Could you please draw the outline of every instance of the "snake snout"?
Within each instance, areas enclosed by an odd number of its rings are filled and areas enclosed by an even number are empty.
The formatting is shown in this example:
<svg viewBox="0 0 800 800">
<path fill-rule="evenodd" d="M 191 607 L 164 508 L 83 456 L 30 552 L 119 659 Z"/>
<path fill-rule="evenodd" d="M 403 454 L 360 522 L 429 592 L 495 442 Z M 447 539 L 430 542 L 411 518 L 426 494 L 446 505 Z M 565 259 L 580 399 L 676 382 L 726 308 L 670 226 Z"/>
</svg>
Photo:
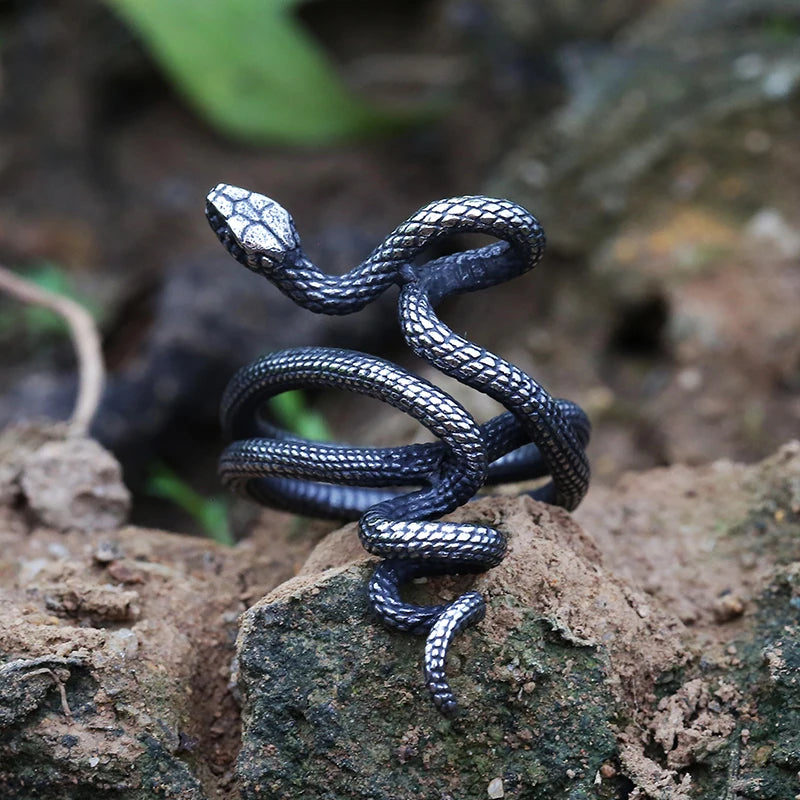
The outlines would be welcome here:
<svg viewBox="0 0 800 800">
<path fill-rule="evenodd" d="M 280 205 L 266 196 L 226 184 L 220 184 L 208 193 L 206 201 L 206 216 L 212 229 L 222 244 L 240 263 L 257 272 L 281 266 L 289 253 L 298 250 L 300 244 L 291 215 Z"/>
</svg>

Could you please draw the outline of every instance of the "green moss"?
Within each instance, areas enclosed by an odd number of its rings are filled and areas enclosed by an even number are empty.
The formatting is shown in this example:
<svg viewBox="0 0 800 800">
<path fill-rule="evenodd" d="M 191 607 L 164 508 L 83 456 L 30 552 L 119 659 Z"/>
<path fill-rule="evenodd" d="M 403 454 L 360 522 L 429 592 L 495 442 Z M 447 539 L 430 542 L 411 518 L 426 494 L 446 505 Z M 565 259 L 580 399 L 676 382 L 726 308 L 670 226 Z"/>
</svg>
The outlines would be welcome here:
<svg viewBox="0 0 800 800">
<path fill-rule="evenodd" d="M 800 770 L 800 608 L 792 601 L 800 595 L 800 580 L 795 572 L 787 571 L 779 574 L 761 598 L 756 633 L 752 640 L 736 644 L 743 665 L 737 677 L 742 691 L 751 694 L 755 701 L 756 715 L 745 723 L 749 733 L 747 745 L 741 749 L 738 778 L 743 796 L 767 800 L 794 797 L 800 788 L 797 775 Z"/>
<path fill-rule="evenodd" d="M 198 782 L 184 763 L 173 755 L 161 741 L 149 735 L 141 736 L 142 752 L 138 756 L 138 747 L 125 730 L 124 709 L 119 709 L 121 721 L 118 727 L 98 729 L 94 698 L 99 686 L 87 667 L 68 664 L 69 678 L 64 686 L 72 717 L 71 723 L 65 718 L 60 696 L 52 676 L 36 675 L 29 680 L 20 678 L 36 669 L 5 674 L 0 682 L 0 796 L 22 800 L 141 800 L 153 798 L 172 798 L 176 800 L 203 800 L 204 796 Z M 164 721 L 158 718 L 159 733 L 166 732 L 165 739 L 170 740 Z M 59 669 L 58 658 L 52 665 L 55 670 Z"/>
<path fill-rule="evenodd" d="M 252 800 L 303 790 L 303 797 L 388 799 L 431 797 L 485 798 L 489 781 L 501 777 L 507 798 L 597 797 L 593 782 L 600 766 L 617 753 L 611 722 L 616 710 L 605 684 L 605 663 L 595 649 L 569 643 L 533 612 L 522 612 L 522 622 L 503 642 L 491 643 L 474 630 L 464 634 L 454 647 L 452 682 L 464 709 L 455 721 L 442 719 L 429 700 L 421 678 L 422 639 L 389 632 L 371 620 L 363 588 L 366 572 L 353 569 L 326 582 L 317 594 L 251 610 L 240 644 L 241 685 L 244 692 L 245 733 L 239 763 L 243 797 Z"/>
<path fill-rule="evenodd" d="M 759 610 L 750 636 L 733 642 L 737 659 L 735 667 L 711 666 L 701 662 L 687 668 L 678 686 L 671 678 L 667 684 L 675 691 L 684 682 L 701 673 L 714 691 L 721 682 L 736 685 L 743 699 L 728 710 L 737 717 L 737 726 L 727 738 L 715 740 L 707 751 L 695 753 L 695 760 L 687 769 L 692 778 L 692 797 L 698 800 L 715 800 L 733 795 L 750 800 L 783 800 L 794 797 L 800 788 L 797 775 L 800 770 L 800 604 L 793 602 L 800 594 L 797 575 L 790 569 L 779 574 L 758 600 Z M 646 753 L 666 767 L 664 752 L 654 746 Z"/>
<path fill-rule="evenodd" d="M 146 749 L 144 754 L 137 763 L 141 770 L 141 794 L 136 797 L 168 798 L 172 800 L 203 800 L 204 796 L 198 781 L 190 772 L 185 764 L 164 749 L 163 744 L 152 736 L 145 735 L 140 738 Z"/>
</svg>

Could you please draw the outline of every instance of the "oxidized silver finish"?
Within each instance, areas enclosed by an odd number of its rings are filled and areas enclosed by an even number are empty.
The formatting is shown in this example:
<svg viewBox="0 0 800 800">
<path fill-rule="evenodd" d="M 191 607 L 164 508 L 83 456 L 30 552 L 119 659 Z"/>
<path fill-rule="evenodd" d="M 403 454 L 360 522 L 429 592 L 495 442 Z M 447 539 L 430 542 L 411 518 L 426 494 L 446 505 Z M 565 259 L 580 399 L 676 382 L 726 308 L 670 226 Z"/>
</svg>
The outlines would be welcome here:
<svg viewBox="0 0 800 800">
<path fill-rule="evenodd" d="M 506 535 L 487 525 L 433 521 L 470 500 L 483 485 L 550 476 L 552 481 L 530 495 L 572 510 L 583 499 L 590 481 L 585 449 L 591 429 L 583 411 L 571 401 L 553 399 L 535 380 L 514 365 L 452 332 L 436 315 L 433 308 L 449 294 L 473 291 L 506 281 L 533 268 L 542 256 L 545 240 L 540 224 L 528 211 L 510 201 L 477 196 L 456 197 L 427 204 L 387 236 L 363 263 L 341 277 L 324 274 L 305 257 L 291 216 L 273 199 L 221 183 L 207 197 L 206 215 L 219 240 L 238 261 L 267 278 L 299 305 L 321 314 L 352 314 L 394 285 L 400 286 L 399 322 L 411 350 L 443 372 L 501 402 L 509 411 L 479 425 L 455 399 L 431 383 L 385 360 L 352 351 L 314 347 L 285 350 L 264 357 L 240 370 L 229 383 L 222 401 L 222 426 L 232 442 L 221 455 L 220 472 L 224 485 L 265 504 L 306 514 L 341 519 L 360 519 L 359 530 L 364 548 L 382 558 L 367 588 L 377 616 L 389 627 L 426 636 L 424 678 L 437 708 L 449 717 L 458 709 L 445 673 L 446 652 L 452 639 L 461 629 L 483 618 L 486 604 L 478 592 L 467 592 L 450 604 L 418 607 L 401 600 L 400 586 L 420 576 L 484 571 L 500 563 L 506 551 Z M 439 438 L 436 443 L 384 448 L 364 448 L 306 441 L 263 420 L 258 413 L 268 399 L 289 389 L 331 387 L 374 397 L 412 416 Z M 414 260 L 432 243 L 464 231 L 488 234 L 502 241 L 416 265 Z"/>
</svg>

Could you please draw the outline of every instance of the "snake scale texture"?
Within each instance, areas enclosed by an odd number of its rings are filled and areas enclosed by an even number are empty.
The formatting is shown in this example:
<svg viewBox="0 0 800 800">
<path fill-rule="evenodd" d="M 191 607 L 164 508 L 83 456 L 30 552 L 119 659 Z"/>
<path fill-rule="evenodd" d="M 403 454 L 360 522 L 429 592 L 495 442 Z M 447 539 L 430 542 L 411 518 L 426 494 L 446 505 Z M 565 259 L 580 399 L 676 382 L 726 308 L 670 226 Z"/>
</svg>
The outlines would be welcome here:
<svg viewBox="0 0 800 800">
<path fill-rule="evenodd" d="M 239 262 L 268 279 L 300 306 L 319 313 L 342 315 L 358 311 L 393 285 L 400 286 L 398 317 L 405 339 L 414 353 L 444 373 L 500 402 L 508 410 L 480 426 L 463 406 L 440 388 L 388 361 L 350 350 L 310 347 L 274 352 L 241 369 L 227 385 L 220 414 L 224 431 L 231 442 L 220 458 L 220 474 L 224 485 L 262 503 L 308 515 L 359 520 L 360 539 L 366 550 L 382 559 L 367 586 L 370 602 L 380 620 L 390 628 L 427 636 L 424 660 L 425 682 L 439 711 L 451 717 L 458 707 L 445 673 L 446 650 L 456 634 L 485 615 L 485 601 L 473 590 L 444 605 L 416 606 L 402 600 L 400 586 L 422 576 L 480 572 L 500 564 L 507 547 L 504 533 L 482 524 L 435 521 L 471 499 L 486 484 L 550 476 L 550 481 L 531 493 L 535 498 L 573 510 L 588 489 L 589 469 L 585 451 L 591 429 L 585 413 L 574 403 L 553 398 L 523 370 L 453 332 L 435 315 L 434 307 L 448 295 L 479 290 L 508 280 L 532 269 L 542 257 L 546 238 L 537 220 L 523 208 L 507 200 L 470 195 L 428 203 L 386 237 L 363 263 L 340 277 L 323 273 L 305 257 L 291 215 L 271 198 L 222 183 L 208 194 L 206 210 L 208 221 L 223 245 Z M 376 398 L 410 415 L 435 435 L 437 442 L 385 448 L 354 447 L 304 440 L 267 422 L 260 412 L 266 401 L 285 390 L 332 387 Z M 499 242 L 419 263 L 429 245 L 461 233 L 488 234 Z"/>
</svg>

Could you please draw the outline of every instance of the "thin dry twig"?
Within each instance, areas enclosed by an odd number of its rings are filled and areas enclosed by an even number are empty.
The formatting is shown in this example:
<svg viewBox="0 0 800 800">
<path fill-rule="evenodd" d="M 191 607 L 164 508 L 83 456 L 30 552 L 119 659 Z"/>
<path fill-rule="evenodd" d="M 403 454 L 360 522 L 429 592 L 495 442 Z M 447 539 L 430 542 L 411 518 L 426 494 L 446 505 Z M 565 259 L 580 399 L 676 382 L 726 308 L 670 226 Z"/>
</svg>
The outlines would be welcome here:
<svg viewBox="0 0 800 800">
<path fill-rule="evenodd" d="M 70 432 L 75 435 L 86 435 L 99 403 L 104 386 L 105 374 L 100 337 L 92 316 L 79 304 L 67 297 L 49 291 L 25 279 L 0 264 L 0 289 L 25 302 L 50 309 L 62 317 L 67 323 L 77 356 L 79 373 L 79 390 L 70 423 Z"/>
<path fill-rule="evenodd" d="M 23 674 L 20 678 L 21 681 L 27 680 L 35 676 L 44 674 L 49 676 L 54 682 L 59 692 L 61 701 L 62 709 L 65 716 L 72 718 L 72 713 L 68 703 L 65 687 L 65 679 L 49 668 L 45 667 Z M 69 672 L 66 672 L 66 680 L 69 676 Z"/>
</svg>

